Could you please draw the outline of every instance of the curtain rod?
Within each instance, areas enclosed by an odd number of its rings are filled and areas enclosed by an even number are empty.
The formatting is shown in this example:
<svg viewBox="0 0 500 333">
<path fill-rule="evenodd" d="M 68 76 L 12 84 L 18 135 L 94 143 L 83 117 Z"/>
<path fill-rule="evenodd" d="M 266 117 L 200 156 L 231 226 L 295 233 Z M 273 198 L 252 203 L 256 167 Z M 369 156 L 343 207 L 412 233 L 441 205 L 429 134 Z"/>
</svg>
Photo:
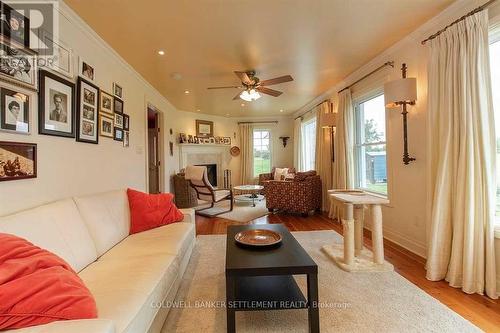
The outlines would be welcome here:
<svg viewBox="0 0 500 333">
<path fill-rule="evenodd" d="M 294 119 L 294 120 L 298 119 L 302 117 L 313 110 L 313 109 L 326 102 L 329 102 L 329 99 L 325 100 L 324 100 L 321 102 L 312 107 L 307 111 L 303 113 L 295 118 Z"/>
<path fill-rule="evenodd" d="M 350 88 L 356 84 L 360 82 L 373 74 L 378 71 L 382 69 L 387 66 L 390 66 L 394 68 L 394 61 L 389 61 L 385 63 L 372 71 L 354 82 L 348 86 L 344 88 L 337 92 L 339 93 Z"/>
<path fill-rule="evenodd" d="M 444 32 L 450 27 L 464 20 L 468 17 L 473 15 L 485 9 L 497 0 L 489 0 L 489 1 L 469 12 L 451 23 L 427 38 L 420 43 L 424 46 L 427 41 L 434 39 Z"/>
<path fill-rule="evenodd" d="M 272 124 L 270 123 L 274 124 L 278 124 L 278 121 L 257 121 L 253 122 L 240 122 L 236 123 L 239 125 L 240 124 Z"/>
</svg>

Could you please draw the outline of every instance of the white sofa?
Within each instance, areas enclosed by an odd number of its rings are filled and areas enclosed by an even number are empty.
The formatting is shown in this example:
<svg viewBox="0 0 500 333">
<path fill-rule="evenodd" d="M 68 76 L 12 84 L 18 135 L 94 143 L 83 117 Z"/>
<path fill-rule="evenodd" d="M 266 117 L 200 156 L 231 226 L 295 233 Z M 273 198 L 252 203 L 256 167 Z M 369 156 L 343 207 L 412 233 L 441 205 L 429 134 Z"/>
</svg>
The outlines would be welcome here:
<svg viewBox="0 0 500 333">
<path fill-rule="evenodd" d="M 46 249 L 65 259 L 80 276 L 95 298 L 98 310 L 98 319 L 63 321 L 17 330 L 8 331 L 20 333 L 120 333 L 159 332 L 168 312 L 168 307 L 157 307 L 163 300 L 165 304 L 173 300 L 191 255 L 195 242 L 194 210 L 190 209 L 182 210 L 184 214 L 183 222 L 175 223 L 129 236 L 130 221 L 128 200 L 125 189 L 87 196 L 66 199 L 0 218 L 0 232 L 13 234 L 29 240 L 36 245 Z"/>
</svg>

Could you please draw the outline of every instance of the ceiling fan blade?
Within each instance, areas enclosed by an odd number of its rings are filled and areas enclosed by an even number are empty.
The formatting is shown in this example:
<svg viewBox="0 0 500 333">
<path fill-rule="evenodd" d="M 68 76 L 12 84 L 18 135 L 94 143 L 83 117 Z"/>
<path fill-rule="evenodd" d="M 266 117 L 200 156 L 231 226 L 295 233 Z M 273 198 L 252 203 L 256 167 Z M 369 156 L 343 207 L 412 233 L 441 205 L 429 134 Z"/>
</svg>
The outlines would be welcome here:
<svg viewBox="0 0 500 333">
<path fill-rule="evenodd" d="M 240 92 L 231 100 L 236 100 L 240 99 L 240 96 L 241 92 Z"/>
<path fill-rule="evenodd" d="M 283 76 L 267 80 L 261 81 L 260 84 L 262 86 L 266 86 L 273 85 L 281 83 L 293 81 L 293 80 L 292 76 L 288 75 L 284 75 L 286 76 Z"/>
<path fill-rule="evenodd" d="M 235 75 L 240 79 L 242 83 L 249 85 L 253 83 L 250 79 L 246 72 L 236 71 L 234 71 Z"/>
<path fill-rule="evenodd" d="M 283 92 L 279 91 L 264 87 L 257 87 L 256 89 L 258 92 L 270 95 L 276 97 L 280 96 Z"/>
<path fill-rule="evenodd" d="M 238 86 L 222 86 L 218 87 L 209 87 L 206 89 L 227 89 L 234 88 L 241 89 L 244 87 Z"/>
</svg>

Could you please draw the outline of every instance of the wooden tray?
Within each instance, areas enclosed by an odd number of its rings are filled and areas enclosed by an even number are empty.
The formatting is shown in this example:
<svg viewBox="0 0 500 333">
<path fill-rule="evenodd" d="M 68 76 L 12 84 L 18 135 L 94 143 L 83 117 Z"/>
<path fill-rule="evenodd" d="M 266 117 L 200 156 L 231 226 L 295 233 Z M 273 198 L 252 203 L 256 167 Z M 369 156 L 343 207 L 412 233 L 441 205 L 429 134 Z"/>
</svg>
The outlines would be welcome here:
<svg viewBox="0 0 500 333">
<path fill-rule="evenodd" d="M 274 245 L 279 244 L 282 240 L 282 236 L 278 233 L 271 230 L 265 229 L 254 229 L 242 231 L 236 234 L 234 238 L 237 243 L 247 246 L 258 247 L 262 247 Z"/>
</svg>

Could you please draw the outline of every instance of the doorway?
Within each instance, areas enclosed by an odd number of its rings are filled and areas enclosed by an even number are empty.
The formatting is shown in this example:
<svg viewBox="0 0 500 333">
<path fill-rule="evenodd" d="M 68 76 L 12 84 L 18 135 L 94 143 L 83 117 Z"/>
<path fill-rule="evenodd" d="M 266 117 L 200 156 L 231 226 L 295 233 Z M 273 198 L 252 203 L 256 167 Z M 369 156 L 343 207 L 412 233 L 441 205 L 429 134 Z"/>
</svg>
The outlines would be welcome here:
<svg viewBox="0 0 500 333">
<path fill-rule="evenodd" d="M 160 116 L 159 112 L 152 107 L 148 105 L 147 112 L 148 134 L 148 173 L 149 193 L 156 194 L 161 192 L 160 183 L 160 171 L 161 167 L 160 150 L 160 142 L 159 138 L 160 134 Z"/>
</svg>

